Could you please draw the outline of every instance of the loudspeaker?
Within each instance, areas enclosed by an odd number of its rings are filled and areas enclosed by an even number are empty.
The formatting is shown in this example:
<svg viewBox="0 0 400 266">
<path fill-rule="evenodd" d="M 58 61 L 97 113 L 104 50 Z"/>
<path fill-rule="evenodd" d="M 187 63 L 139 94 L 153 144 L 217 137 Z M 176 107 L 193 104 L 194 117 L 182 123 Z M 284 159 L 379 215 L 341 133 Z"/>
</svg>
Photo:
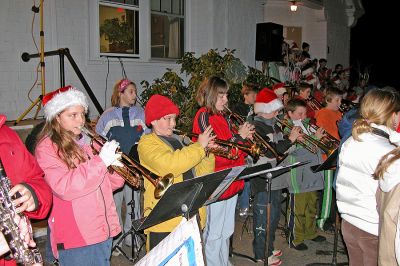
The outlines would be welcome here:
<svg viewBox="0 0 400 266">
<path fill-rule="evenodd" d="M 258 23 L 256 26 L 256 48 L 255 59 L 258 61 L 282 61 L 282 54 L 283 32 L 283 26 L 279 24 L 272 23 L 271 21 L 267 23 Z"/>
</svg>

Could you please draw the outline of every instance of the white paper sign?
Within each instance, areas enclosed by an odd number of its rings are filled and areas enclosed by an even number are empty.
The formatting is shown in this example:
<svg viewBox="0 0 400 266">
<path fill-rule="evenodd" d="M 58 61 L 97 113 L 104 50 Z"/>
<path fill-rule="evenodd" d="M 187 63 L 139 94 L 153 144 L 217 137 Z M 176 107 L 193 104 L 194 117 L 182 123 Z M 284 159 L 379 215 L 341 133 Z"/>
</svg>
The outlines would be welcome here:
<svg viewBox="0 0 400 266">
<path fill-rule="evenodd" d="M 169 235 L 140 260 L 136 265 L 147 266 L 152 265 L 165 266 L 203 266 L 204 262 L 202 246 L 199 227 L 195 216 L 188 221 L 183 219 L 181 224 Z"/>
</svg>

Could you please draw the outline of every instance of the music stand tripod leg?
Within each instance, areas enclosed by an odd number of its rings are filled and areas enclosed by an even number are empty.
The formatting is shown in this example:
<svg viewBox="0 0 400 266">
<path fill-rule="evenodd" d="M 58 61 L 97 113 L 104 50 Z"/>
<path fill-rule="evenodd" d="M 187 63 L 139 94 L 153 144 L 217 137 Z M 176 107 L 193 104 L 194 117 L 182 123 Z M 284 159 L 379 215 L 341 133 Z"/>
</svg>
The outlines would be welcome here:
<svg viewBox="0 0 400 266">
<path fill-rule="evenodd" d="M 267 266 L 268 264 L 268 259 L 269 255 L 268 251 L 269 249 L 270 229 L 270 225 L 271 199 L 271 193 L 272 179 L 272 175 L 271 173 L 267 173 L 266 184 L 267 197 L 266 216 L 266 223 L 265 234 L 266 232 L 265 240 L 264 259 L 264 266 Z"/>
<path fill-rule="evenodd" d="M 142 235 L 137 233 L 132 224 L 131 227 L 128 231 L 123 234 L 115 245 L 112 249 L 112 251 L 117 250 L 128 260 L 132 262 L 135 262 L 138 258 L 143 247 L 145 243 L 145 239 Z M 121 246 L 119 245 L 130 235 L 131 237 L 131 257 L 128 256 L 123 250 Z M 131 207 L 130 217 L 131 221 L 135 220 L 135 191 L 132 187 L 131 192 L 132 200 L 126 205 Z M 141 188 L 137 191 L 139 191 L 139 195 L 138 197 L 140 202 L 141 192 Z M 141 242 L 140 244 L 136 237 L 140 237 Z M 135 246 L 137 246 L 138 247 L 136 253 L 135 250 Z M 140 203 L 139 204 L 139 214 L 140 212 Z M 128 219 L 128 217 L 125 218 Z"/>
</svg>

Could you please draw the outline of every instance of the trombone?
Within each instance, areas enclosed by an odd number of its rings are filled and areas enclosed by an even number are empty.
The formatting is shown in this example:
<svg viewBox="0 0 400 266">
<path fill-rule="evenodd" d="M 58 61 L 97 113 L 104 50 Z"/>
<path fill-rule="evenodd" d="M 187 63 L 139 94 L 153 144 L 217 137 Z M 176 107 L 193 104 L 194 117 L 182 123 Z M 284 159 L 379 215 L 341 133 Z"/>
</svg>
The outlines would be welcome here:
<svg viewBox="0 0 400 266">
<path fill-rule="evenodd" d="M 239 158 L 239 149 L 247 153 L 254 158 L 258 159 L 260 155 L 260 149 L 258 146 L 254 145 L 249 146 L 225 140 L 218 139 L 214 139 L 214 143 L 218 144 L 219 148 L 207 148 L 206 151 L 208 153 L 212 153 L 217 156 L 223 157 L 231 160 L 235 160 Z M 183 137 L 194 138 L 198 138 L 199 134 L 195 133 L 186 132 L 176 129 L 172 130 L 177 134 Z"/>
<path fill-rule="evenodd" d="M 329 141 L 325 142 L 320 140 L 315 139 L 307 134 L 303 134 L 303 137 L 304 141 L 301 141 L 297 140 L 297 144 L 298 143 L 312 153 L 317 153 L 319 148 L 320 149 L 328 156 L 330 155 L 337 149 L 338 145 L 337 146 L 332 142 L 329 143 Z M 276 118 L 277 121 L 280 125 L 282 132 L 288 132 L 284 130 L 286 128 L 291 131 L 293 129 L 294 125 L 290 123 L 289 124 L 289 120 Z M 312 124 L 311 128 L 316 131 L 318 127 Z M 326 139 L 328 140 L 334 136 L 328 135 L 330 136 Z"/>
<path fill-rule="evenodd" d="M 150 171 L 146 168 L 141 165 L 134 159 L 124 153 L 120 152 L 119 149 L 116 151 L 121 153 L 121 157 L 120 161 L 123 165 L 123 167 L 116 166 L 112 165 L 109 167 L 120 175 L 127 182 L 134 187 L 138 187 L 140 182 L 140 176 L 143 176 L 145 178 L 155 187 L 154 196 L 157 199 L 161 198 L 166 191 L 173 183 L 173 176 L 171 173 L 166 175 L 162 177 L 155 174 Z M 89 137 L 91 138 L 90 146 L 95 154 L 99 154 L 99 150 L 94 147 L 94 141 L 101 147 L 108 141 L 108 139 L 90 130 L 85 127 L 81 127 L 81 131 Z"/>
<path fill-rule="evenodd" d="M 254 141 L 248 140 L 251 144 L 251 146 L 255 146 L 260 145 L 262 148 L 261 156 L 266 156 L 266 153 L 269 149 L 273 155 L 276 159 L 278 166 L 287 156 L 287 154 L 283 155 L 279 155 L 275 149 L 269 144 L 269 142 L 264 139 L 261 135 L 256 132 L 254 132 L 253 137 Z M 232 112 L 229 108 L 225 106 L 225 108 L 228 113 L 229 117 L 236 121 L 237 123 L 241 125 L 245 123 L 245 119 L 243 117 L 236 113 Z M 257 156 L 257 160 L 253 160 L 256 162 L 258 160 Z"/>
<path fill-rule="evenodd" d="M 311 107 L 310 108 L 314 110 L 315 111 L 317 111 L 323 108 L 322 104 L 315 98 L 316 97 L 311 96 L 306 100 L 307 105 Z"/>
</svg>

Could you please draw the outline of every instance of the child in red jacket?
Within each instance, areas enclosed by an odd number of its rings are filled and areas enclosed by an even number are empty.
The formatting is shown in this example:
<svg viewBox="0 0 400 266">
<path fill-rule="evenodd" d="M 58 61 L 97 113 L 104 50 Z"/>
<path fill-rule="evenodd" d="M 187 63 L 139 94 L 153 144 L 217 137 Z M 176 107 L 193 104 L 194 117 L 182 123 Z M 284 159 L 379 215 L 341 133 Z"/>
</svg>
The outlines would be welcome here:
<svg viewBox="0 0 400 266">
<path fill-rule="evenodd" d="M 5 125 L 6 117 L 0 114 L 0 160 L 4 168 L 6 174 L 13 186 L 10 191 L 10 196 L 14 195 L 18 192 L 22 196 L 13 201 L 17 212 L 25 214 L 28 218 L 39 219 L 44 219 L 47 215 L 51 207 L 52 202 L 51 191 L 49 187 L 43 179 L 44 173 L 33 156 L 28 151 L 16 133 Z M 6 260 L 0 257 L 0 265 L 16 265 L 15 260 Z M 29 234 L 26 234 L 26 243 L 31 246 L 35 245 Z M 25 232 L 27 228 L 19 228 Z"/>
<path fill-rule="evenodd" d="M 239 128 L 238 132 L 234 132 L 231 124 L 224 111 L 228 103 L 227 95 L 228 89 L 227 83 L 222 79 L 218 77 L 210 77 L 201 84 L 197 92 L 196 99 L 198 103 L 201 107 L 198 111 L 194 119 L 193 130 L 194 133 L 201 133 L 205 131 L 210 124 L 214 133 L 218 139 L 227 140 L 234 142 L 240 142 L 251 137 L 255 127 L 246 122 Z M 242 179 L 239 181 L 234 181 L 231 185 L 221 196 L 219 201 L 208 206 L 207 211 L 207 221 L 204 235 L 205 250 L 207 265 L 211 266 L 216 265 L 229 265 L 229 240 L 234 231 L 234 226 L 235 208 L 237 200 L 237 194 L 244 188 L 244 183 Z M 244 159 L 247 154 L 243 152 L 239 152 L 239 158 L 236 160 L 229 159 L 219 156 L 215 156 L 215 171 L 217 171 L 237 166 L 244 165 Z"/>
</svg>

